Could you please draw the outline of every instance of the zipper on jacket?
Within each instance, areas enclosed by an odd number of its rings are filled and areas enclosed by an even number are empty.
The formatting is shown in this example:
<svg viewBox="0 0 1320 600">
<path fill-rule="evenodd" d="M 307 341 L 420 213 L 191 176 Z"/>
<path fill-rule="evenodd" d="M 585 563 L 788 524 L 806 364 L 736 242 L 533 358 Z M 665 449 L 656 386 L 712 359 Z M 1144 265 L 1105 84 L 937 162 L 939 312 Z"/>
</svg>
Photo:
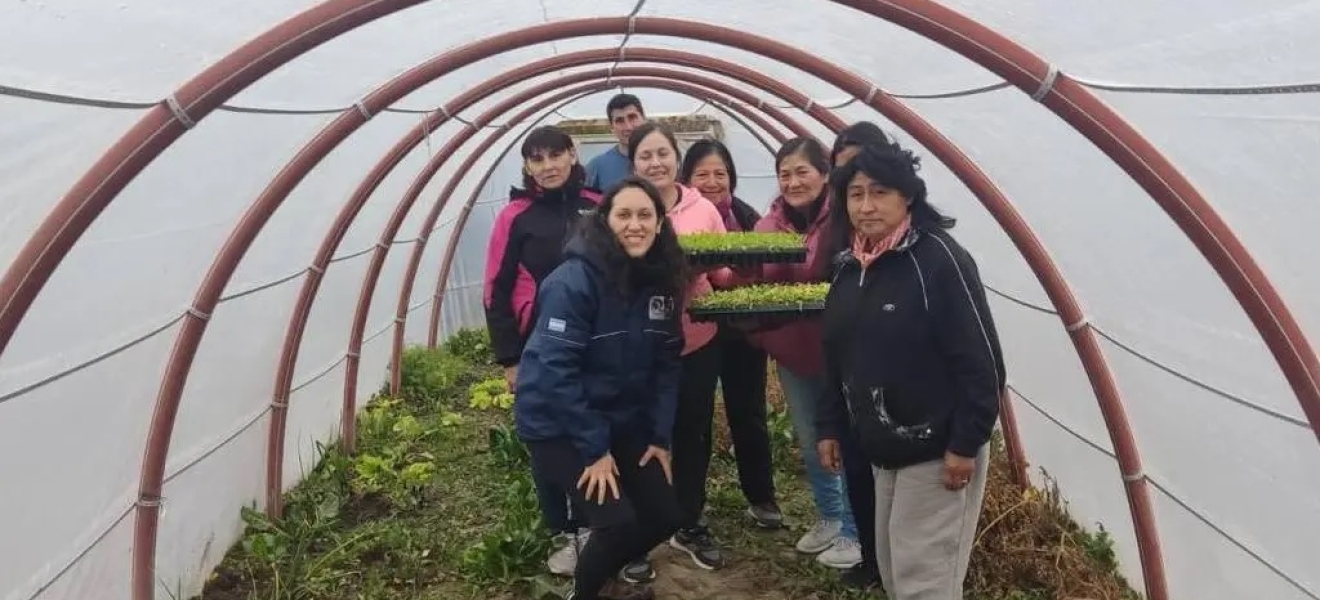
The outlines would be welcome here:
<svg viewBox="0 0 1320 600">
<path fill-rule="evenodd" d="M 866 271 L 868 269 L 864 266 L 860 269 L 859 278 L 859 288 L 864 287 L 864 283 Z"/>
</svg>

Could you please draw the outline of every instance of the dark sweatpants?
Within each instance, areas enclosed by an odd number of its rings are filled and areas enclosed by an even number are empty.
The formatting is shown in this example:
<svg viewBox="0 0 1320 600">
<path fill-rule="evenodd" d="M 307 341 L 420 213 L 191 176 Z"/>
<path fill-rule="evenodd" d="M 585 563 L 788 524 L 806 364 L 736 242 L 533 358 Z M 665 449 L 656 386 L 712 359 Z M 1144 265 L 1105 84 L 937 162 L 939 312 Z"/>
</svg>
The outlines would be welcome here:
<svg viewBox="0 0 1320 600">
<path fill-rule="evenodd" d="M 681 514 L 673 488 L 666 479 L 661 464 L 653 459 L 644 467 L 637 466 L 646 450 L 645 436 L 616 432 L 610 449 L 618 471 L 620 499 L 608 497 L 603 505 L 587 497 L 577 483 L 587 465 L 583 456 L 567 438 L 527 443 L 534 468 L 544 474 L 558 487 L 569 490 L 574 509 L 591 525 L 592 533 L 579 553 L 575 575 L 575 586 L 578 599 L 595 599 L 602 588 L 634 557 L 641 556 L 677 532 Z"/>
<path fill-rule="evenodd" d="M 840 441 L 844 474 L 850 506 L 858 533 L 858 540 L 861 546 L 862 564 L 877 568 L 877 561 L 875 531 L 876 504 L 874 475 L 870 461 L 863 455 L 857 442 L 850 432 L 846 432 Z"/>
<path fill-rule="evenodd" d="M 748 502 L 753 505 L 773 502 L 776 498 L 773 476 L 771 445 L 767 421 L 767 403 L 766 390 L 768 362 L 766 352 L 751 345 L 741 333 L 722 330 L 716 342 L 720 345 L 721 361 L 719 376 L 726 416 L 734 449 L 741 491 Z"/>
<path fill-rule="evenodd" d="M 712 451 L 712 436 L 714 409 L 714 393 L 721 364 L 720 344 L 712 342 L 682 358 L 682 374 L 672 440 L 674 488 L 684 515 L 680 525 L 684 529 L 698 526 L 706 503 L 706 485 Z"/>
</svg>

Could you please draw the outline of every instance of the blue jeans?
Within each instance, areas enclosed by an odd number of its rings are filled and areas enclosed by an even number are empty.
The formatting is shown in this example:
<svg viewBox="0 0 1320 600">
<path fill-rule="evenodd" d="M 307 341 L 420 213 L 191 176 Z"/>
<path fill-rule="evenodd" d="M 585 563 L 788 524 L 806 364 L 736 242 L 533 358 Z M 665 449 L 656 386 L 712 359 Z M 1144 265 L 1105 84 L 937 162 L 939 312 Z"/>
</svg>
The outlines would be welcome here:
<svg viewBox="0 0 1320 600">
<path fill-rule="evenodd" d="M 858 532 L 848 500 L 846 482 L 840 475 L 831 473 L 820 465 L 816 444 L 815 418 L 817 402 L 825 387 L 823 377 L 802 377 L 777 364 L 777 373 L 786 400 L 796 436 L 799 442 L 808 480 L 820 518 L 826 520 L 840 521 L 842 525 L 841 535 L 846 538 L 858 540 Z"/>
</svg>

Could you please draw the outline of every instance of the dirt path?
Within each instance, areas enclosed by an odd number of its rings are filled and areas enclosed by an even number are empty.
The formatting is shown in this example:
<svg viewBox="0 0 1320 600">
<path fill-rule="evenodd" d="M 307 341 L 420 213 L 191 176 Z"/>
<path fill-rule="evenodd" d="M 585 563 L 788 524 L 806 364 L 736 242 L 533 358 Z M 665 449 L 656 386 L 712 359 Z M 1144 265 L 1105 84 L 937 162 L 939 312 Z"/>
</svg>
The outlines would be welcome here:
<svg viewBox="0 0 1320 600">
<path fill-rule="evenodd" d="M 660 548 L 651 555 L 658 575 L 655 585 L 657 600 L 788 600 L 789 596 L 778 590 L 766 590 L 765 575 L 752 568 L 742 567 L 735 563 L 728 568 L 717 572 L 704 570 L 697 567 L 684 554 L 669 548 Z"/>
</svg>

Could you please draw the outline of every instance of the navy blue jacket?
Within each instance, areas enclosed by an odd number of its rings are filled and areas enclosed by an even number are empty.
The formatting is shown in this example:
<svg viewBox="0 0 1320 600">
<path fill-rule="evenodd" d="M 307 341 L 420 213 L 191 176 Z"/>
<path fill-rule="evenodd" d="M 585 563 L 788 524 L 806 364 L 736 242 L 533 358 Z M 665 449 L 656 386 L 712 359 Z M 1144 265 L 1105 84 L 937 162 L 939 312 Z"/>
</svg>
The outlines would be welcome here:
<svg viewBox="0 0 1320 600">
<path fill-rule="evenodd" d="M 676 410 L 680 371 L 680 353 L 683 346 L 679 309 L 672 295 L 644 289 L 627 298 L 607 277 L 599 258 L 591 255 L 583 239 L 574 237 L 565 249 L 565 261 L 542 281 L 537 294 L 537 319 L 519 361 L 514 407 L 516 432 L 523 441 L 570 439 L 590 465 L 609 451 L 612 439 L 621 436 L 641 437 L 651 444 L 668 449 Z"/>
</svg>

